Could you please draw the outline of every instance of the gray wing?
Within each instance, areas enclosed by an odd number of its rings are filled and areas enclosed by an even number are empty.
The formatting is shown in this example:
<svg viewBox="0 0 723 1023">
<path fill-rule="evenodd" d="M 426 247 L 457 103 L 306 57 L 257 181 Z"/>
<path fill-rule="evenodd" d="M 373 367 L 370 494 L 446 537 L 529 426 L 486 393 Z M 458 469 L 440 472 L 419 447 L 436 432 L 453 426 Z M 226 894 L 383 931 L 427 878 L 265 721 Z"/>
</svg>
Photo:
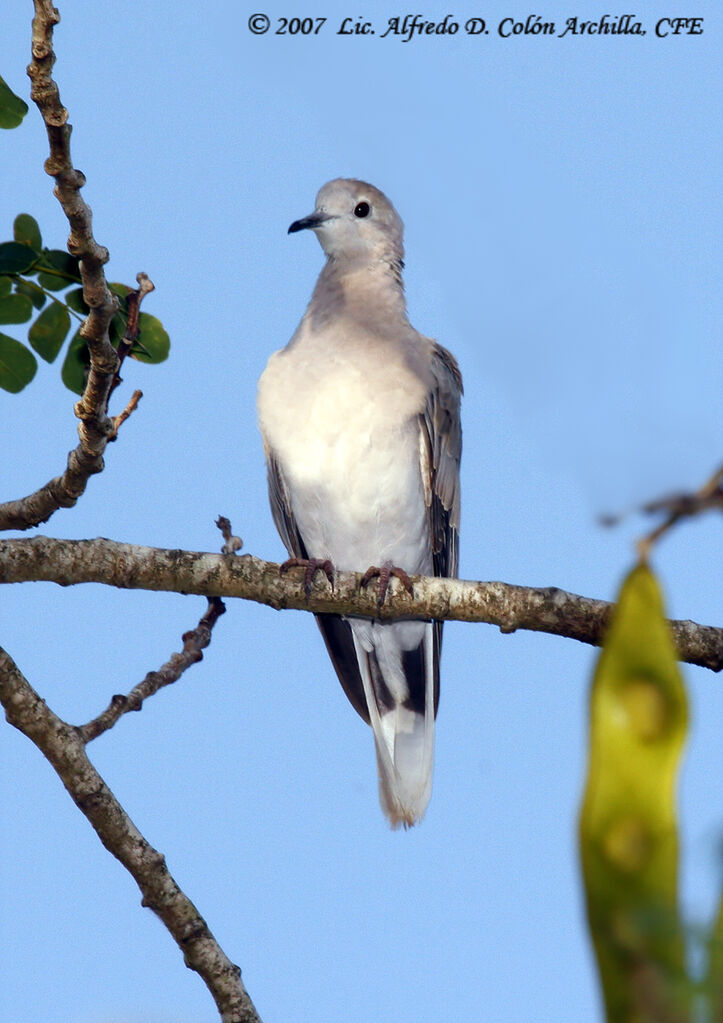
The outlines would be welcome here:
<svg viewBox="0 0 723 1023">
<path fill-rule="evenodd" d="M 433 341 L 431 364 L 430 368 L 432 381 L 424 412 L 420 416 L 420 463 L 429 520 L 429 533 L 432 546 L 433 571 L 435 576 L 453 578 L 458 575 L 460 507 L 460 466 L 462 442 L 460 412 L 461 397 L 463 392 L 462 378 L 455 357 L 447 350 Z M 436 715 L 439 699 L 439 664 L 442 643 L 443 621 L 435 621 L 433 637 L 434 710 Z"/>
<path fill-rule="evenodd" d="M 434 576 L 455 578 L 458 573 L 458 542 L 460 518 L 460 465 L 462 442 L 460 414 L 460 406 L 463 389 L 461 375 L 454 355 L 434 342 L 431 367 L 432 383 L 424 413 L 420 416 L 422 473 L 429 513 L 430 533 L 432 544 Z"/>
<path fill-rule="evenodd" d="M 267 448 L 265 452 L 267 467 L 267 477 L 269 497 L 273 520 L 281 538 L 290 556 L 304 558 L 308 556 L 302 539 L 297 527 L 291 504 L 290 496 L 279 465 L 272 452 Z"/>
</svg>

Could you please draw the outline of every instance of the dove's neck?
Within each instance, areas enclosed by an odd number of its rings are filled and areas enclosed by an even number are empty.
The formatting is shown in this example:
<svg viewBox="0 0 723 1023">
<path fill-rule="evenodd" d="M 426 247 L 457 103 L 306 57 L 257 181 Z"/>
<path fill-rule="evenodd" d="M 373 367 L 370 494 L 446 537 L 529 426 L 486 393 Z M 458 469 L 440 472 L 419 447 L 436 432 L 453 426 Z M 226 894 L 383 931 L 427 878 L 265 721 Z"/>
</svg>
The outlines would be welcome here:
<svg viewBox="0 0 723 1023">
<path fill-rule="evenodd" d="M 371 328 L 376 320 L 381 325 L 402 321 L 407 322 L 406 304 L 401 273 L 403 264 L 401 260 L 365 262 L 358 260 L 351 261 L 330 258 L 321 272 L 312 296 L 308 312 L 313 319 L 326 319 L 338 316 L 348 316 L 358 321 L 367 322 Z"/>
</svg>

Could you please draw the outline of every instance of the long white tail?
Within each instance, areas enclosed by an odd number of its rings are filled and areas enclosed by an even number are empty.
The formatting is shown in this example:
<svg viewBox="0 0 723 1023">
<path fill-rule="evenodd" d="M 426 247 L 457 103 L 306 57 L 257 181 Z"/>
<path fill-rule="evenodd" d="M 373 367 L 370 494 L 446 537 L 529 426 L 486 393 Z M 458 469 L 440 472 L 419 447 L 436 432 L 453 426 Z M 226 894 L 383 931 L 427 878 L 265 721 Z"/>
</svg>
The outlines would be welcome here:
<svg viewBox="0 0 723 1023">
<path fill-rule="evenodd" d="M 380 803 L 393 828 L 412 826 L 423 817 L 431 795 L 434 753 L 434 646 L 432 624 L 423 623 L 403 623 L 407 627 L 413 625 L 422 630 L 421 648 L 424 670 L 423 711 L 419 701 L 410 700 L 410 688 L 404 673 L 404 655 L 409 649 L 406 643 L 399 643 L 399 624 L 374 633 L 373 651 L 365 649 L 370 645 L 355 633 L 354 640 L 371 725 L 373 729 L 379 777 Z"/>
</svg>

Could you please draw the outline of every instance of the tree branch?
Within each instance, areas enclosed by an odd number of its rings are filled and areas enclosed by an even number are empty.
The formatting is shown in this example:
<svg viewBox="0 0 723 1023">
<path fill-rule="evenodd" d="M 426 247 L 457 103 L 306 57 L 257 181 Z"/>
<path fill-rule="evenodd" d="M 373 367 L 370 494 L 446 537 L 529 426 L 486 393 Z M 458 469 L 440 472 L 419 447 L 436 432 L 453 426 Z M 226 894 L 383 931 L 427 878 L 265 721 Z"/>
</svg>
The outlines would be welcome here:
<svg viewBox="0 0 723 1023">
<path fill-rule="evenodd" d="M 185 671 L 203 658 L 203 650 L 210 644 L 213 627 L 220 616 L 225 613 L 225 607 L 220 598 L 213 597 L 208 599 L 208 607 L 196 628 L 183 634 L 183 651 L 174 654 L 158 671 L 150 671 L 142 681 L 135 686 L 128 695 L 117 694 L 113 696 L 109 705 L 100 715 L 78 729 L 83 742 L 88 743 L 114 726 L 123 715 L 131 711 L 140 711 L 144 701 L 164 687 L 176 682 Z"/>
<path fill-rule="evenodd" d="M 666 513 L 666 518 L 646 536 L 639 541 L 638 548 L 642 557 L 647 557 L 654 544 L 666 533 L 683 518 L 699 515 L 710 510 L 723 510 L 723 466 L 721 466 L 697 492 L 677 494 L 649 502 L 642 509 L 646 514 Z"/>
<path fill-rule="evenodd" d="M 413 577 L 414 595 L 410 596 L 395 579 L 390 583 L 390 598 L 378 612 L 374 587 L 359 590 L 360 574 L 337 573 L 333 592 L 326 581 L 316 577 L 308 600 L 295 570 L 280 578 L 278 565 L 247 555 L 237 556 L 146 547 L 104 539 L 66 540 L 38 537 L 29 539 L 0 540 L 0 583 L 44 580 L 66 585 L 94 582 L 118 587 L 248 599 L 279 609 L 295 609 L 391 619 L 416 617 L 490 623 L 509 633 L 521 629 L 550 633 L 594 645 L 601 643 L 612 607 L 610 603 L 569 593 L 557 588 L 532 588 L 501 583 Z M 723 629 L 675 620 L 670 624 L 681 660 L 719 671 L 723 666 Z"/>
<path fill-rule="evenodd" d="M 62 106 L 57 85 L 51 75 L 56 56 L 53 51 L 53 28 L 61 18 L 49 0 L 36 0 L 32 31 L 32 59 L 27 71 L 32 83 L 31 96 L 38 107 L 46 127 L 50 151 L 44 170 L 56 180 L 55 193 L 69 223 L 68 251 L 79 258 L 83 297 L 91 311 L 79 330 L 90 351 L 90 368 L 84 392 L 74 409 L 78 422 L 79 445 L 70 452 L 65 472 L 25 498 L 9 501 L 0 506 L 0 529 L 27 529 L 46 521 L 60 507 L 72 507 L 84 491 L 91 475 L 101 472 L 104 466 L 103 455 L 108 440 L 114 436 L 114 424 L 107 414 L 108 398 L 118 365 L 118 357 L 109 339 L 109 325 L 117 309 L 117 301 L 108 288 L 103 269 L 109 257 L 107 249 L 96 244 L 92 230 L 92 212 L 79 193 L 85 182 L 84 174 L 73 167 L 70 151 L 71 126 L 68 122 L 68 111 Z"/>
<path fill-rule="evenodd" d="M 80 731 L 56 716 L 32 688 L 10 656 L 0 647 L 0 700 L 5 708 L 7 720 L 24 734 L 38 747 L 54 768 L 73 800 L 92 825 L 104 846 L 120 861 L 133 877 L 142 893 L 142 904 L 156 912 L 183 952 L 186 965 L 202 977 L 215 1001 L 224 1023 L 260 1023 L 260 1019 L 242 982 L 240 969 L 228 959 L 194 905 L 180 889 L 168 870 L 163 855 L 153 848 L 135 826 L 88 758 Z"/>
</svg>

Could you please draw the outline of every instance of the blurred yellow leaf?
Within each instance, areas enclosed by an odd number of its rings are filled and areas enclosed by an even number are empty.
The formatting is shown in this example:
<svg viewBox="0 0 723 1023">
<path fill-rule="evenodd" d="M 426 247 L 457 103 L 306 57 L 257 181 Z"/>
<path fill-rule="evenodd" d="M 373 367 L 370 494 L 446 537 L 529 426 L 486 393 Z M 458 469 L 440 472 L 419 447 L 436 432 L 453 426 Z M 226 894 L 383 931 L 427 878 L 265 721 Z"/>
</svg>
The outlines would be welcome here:
<svg viewBox="0 0 723 1023">
<path fill-rule="evenodd" d="M 690 984 L 686 975 L 683 931 L 678 916 L 677 889 L 678 848 L 675 799 L 677 775 L 688 722 L 686 694 L 657 581 L 647 564 L 638 564 L 624 581 L 593 679 L 591 696 L 589 766 L 580 822 L 581 853 L 589 924 L 599 967 L 608 1023 L 682 1023 L 690 1019 Z"/>
<path fill-rule="evenodd" d="M 723 1018 L 723 899 L 722 897 L 708 940 L 708 970 L 704 985 L 704 995 L 708 1002 L 709 1010 L 709 1018 L 712 1023 L 719 1023 Z"/>
</svg>

